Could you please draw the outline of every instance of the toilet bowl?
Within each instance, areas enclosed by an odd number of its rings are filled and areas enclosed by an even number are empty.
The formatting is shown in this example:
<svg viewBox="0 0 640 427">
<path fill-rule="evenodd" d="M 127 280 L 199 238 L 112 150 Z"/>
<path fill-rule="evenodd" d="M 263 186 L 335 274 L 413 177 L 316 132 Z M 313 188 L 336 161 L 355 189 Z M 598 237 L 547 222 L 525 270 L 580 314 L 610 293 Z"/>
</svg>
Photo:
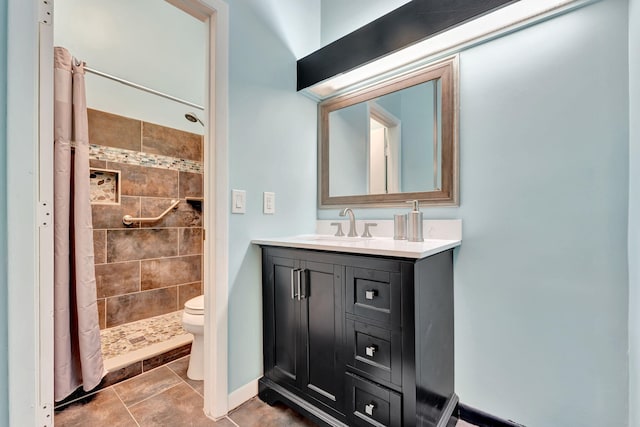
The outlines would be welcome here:
<svg viewBox="0 0 640 427">
<path fill-rule="evenodd" d="M 204 352 L 203 348 L 204 342 L 204 295 L 190 299 L 185 304 L 182 319 L 183 328 L 194 336 L 192 344 L 190 358 L 187 373 L 188 378 L 195 380 L 203 380 L 204 376 Z"/>
</svg>

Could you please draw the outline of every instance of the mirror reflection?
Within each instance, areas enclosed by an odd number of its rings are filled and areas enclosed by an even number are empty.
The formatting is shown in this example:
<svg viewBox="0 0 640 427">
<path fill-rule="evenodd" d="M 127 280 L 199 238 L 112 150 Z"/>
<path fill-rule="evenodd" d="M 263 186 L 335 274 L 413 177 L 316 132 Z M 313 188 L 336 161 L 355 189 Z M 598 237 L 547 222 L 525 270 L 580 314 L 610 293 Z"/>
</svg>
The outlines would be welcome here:
<svg viewBox="0 0 640 427">
<path fill-rule="evenodd" d="M 417 199 L 427 205 L 456 205 L 458 190 L 457 155 L 457 101 L 456 96 L 457 56 L 438 63 L 320 103 L 319 166 L 319 207 L 402 204 L 407 200 Z"/>
<path fill-rule="evenodd" d="M 441 114 L 440 79 L 436 79 L 340 109 L 329 112 L 329 154 L 330 196 L 342 196 L 433 191 L 441 188 Z"/>
</svg>

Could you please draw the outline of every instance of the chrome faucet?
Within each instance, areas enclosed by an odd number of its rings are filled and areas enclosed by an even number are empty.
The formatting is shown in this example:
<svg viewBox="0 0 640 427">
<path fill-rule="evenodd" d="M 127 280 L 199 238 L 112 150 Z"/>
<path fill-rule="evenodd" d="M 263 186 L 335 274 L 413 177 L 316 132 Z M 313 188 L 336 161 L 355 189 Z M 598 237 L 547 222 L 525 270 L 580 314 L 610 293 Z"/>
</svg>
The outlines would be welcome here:
<svg viewBox="0 0 640 427">
<path fill-rule="evenodd" d="M 349 215 L 349 229 L 348 236 L 351 237 L 357 237 L 358 235 L 356 231 L 355 217 L 353 212 L 351 208 L 344 208 L 339 214 L 340 216 L 344 216 Z"/>
</svg>

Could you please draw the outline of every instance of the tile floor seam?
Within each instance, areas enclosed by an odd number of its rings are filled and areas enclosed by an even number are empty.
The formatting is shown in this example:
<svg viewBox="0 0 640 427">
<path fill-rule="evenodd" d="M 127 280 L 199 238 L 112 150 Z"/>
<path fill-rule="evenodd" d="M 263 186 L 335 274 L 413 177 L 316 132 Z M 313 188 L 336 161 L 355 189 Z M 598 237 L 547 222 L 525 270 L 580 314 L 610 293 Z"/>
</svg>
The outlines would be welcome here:
<svg viewBox="0 0 640 427">
<path fill-rule="evenodd" d="M 204 400 L 204 395 L 202 394 L 196 389 L 187 381 L 183 378 L 175 371 L 171 368 L 170 364 L 166 364 L 166 365 L 169 369 L 171 371 L 183 382 L 197 394 L 203 398 Z M 174 362 L 190 356 L 184 356 L 183 358 L 177 359 Z"/>
<path fill-rule="evenodd" d="M 157 396 L 182 384 L 179 382 L 175 384 L 167 388 L 147 397 L 128 406 L 126 404 L 124 405 L 128 408 L 126 409 L 132 408 L 137 405 Z"/>
<path fill-rule="evenodd" d="M 239 424 L 238 424 L 234 421 L 227 415 L 225 415 L 225 417 L 223 418 L 225 418 L 231 422 L 234 426 L 239 427 L 240 427 Z"/>
<path fill-rule="evenodd" d="M 121 397 L 113 386 L 111 386 L 107 388 L 112 388 L 117 397 L 120 401 L 129 415 L 130 415 L 134 422 L 135 422 L 136 426 L 140 427 L 140 425 L 137 420 L 133 414 L 129 409 L 129 408 L 125 403 Z"/>
</svg>

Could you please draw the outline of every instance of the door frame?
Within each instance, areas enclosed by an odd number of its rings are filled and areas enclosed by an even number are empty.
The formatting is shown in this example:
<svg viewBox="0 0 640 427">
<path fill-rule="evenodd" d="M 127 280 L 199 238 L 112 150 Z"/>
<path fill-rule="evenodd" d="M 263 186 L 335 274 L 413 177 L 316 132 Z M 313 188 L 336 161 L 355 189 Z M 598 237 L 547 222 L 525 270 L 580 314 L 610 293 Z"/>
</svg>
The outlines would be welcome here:
<svg viewBox="0 0 640 427">
<path fill-rule="evenodd" d="M 205 230 L 213 231 L 204 242 L 205 331 L 204 342 L 205 377 L 211 380 L 205 381 L 204 412 L 210 418 L 217 419 L 227 415 L 228 408 L 228 246 L 229 201 L 228 196 L 228 85 L 229 15 L 228 6 L 223 0 L 166 0 L 208 24 L 207 58 L 208 74 L 205 85 L 206 91 L 205 107 L 208 115 L 208 126 L 205 130 L 204 146 L 205 170 L 204 191 L 205 201 L 204 218 Z"/>
<path fill-rule="evenodd" d="M 209 126 L 205 127 L 204 146 L 204 193 L 205 199 L 204 226 L 210 236 L 204 240 L 205 350 L 205 377 L 213 380 L 205 381 L 204 400 L 204 412 L 209 418 L 218 419 L 226 415 L 228 410 L 228 203 L 228 190 L 228 69 L 229 15 L 228 6 L 223 0 L 165 0 L 208 25 L 206 62 L 208 71 L 205 86 L 205 105 Z M 53 143 L 53 1 L 40 1 L 38 23 L 39 52 L 37 62 L 38 68 L 38 136 L 35 150 L 38 160 L 35 180 L 38 184 L 34 191 L 36 206 L 36 235 L 35 250 L 37 257 L 35 264 L 37 288 L 34 301 L 36 350 L 34 379 L 36 384 L 33 399 L 36 403 L 34 418 L 35 425 L 53 426 L 53 227 L 44 221 L 52 215 L 53 187 Z M 9 381 L 9 395 L 20 388 L 17 383 Z"/>
</svg>

